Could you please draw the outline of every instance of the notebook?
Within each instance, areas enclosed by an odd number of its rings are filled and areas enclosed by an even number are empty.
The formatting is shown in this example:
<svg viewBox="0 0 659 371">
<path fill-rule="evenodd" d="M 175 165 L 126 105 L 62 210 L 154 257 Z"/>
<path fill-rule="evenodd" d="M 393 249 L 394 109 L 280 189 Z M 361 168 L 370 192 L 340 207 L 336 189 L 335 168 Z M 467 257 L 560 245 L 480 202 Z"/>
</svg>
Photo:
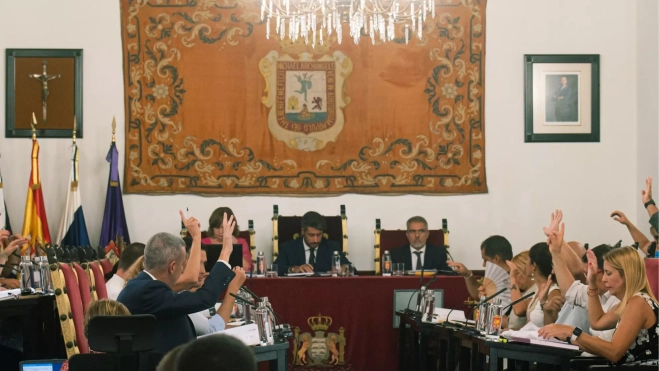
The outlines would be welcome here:
<svg viewBox="0 0 659 371">
<path fill-rule="evenodd" d="M 19 371 L 59 371 L 61 368 L 64 360 L 38 360 L 34 361 L 24 361 L 20 362 L 19 367 Z"/>
</svg>

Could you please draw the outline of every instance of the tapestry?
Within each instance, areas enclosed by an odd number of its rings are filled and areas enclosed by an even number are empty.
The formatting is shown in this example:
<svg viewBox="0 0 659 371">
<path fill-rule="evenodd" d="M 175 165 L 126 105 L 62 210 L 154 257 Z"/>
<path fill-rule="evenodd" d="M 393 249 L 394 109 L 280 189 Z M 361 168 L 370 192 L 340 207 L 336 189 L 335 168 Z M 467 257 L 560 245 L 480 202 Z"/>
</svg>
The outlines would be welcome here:
<svg viewBox="0 0 659 371">
<path fill-rule="evenodd" d="M 436 0 L 436 17 L 427 17 L 419 34 L 407 38 L 404 24 L 397 24 L 395 40 L 386 42 L 363 31 L 356 46 L 346 23 L 341 34 L 321 32 L 310 42 L 278 38 L 274 24 L 267 33 L 259 0 L 121 0 L 121 8 L 126 118 L 125 193 L 268 194 L 291 195 L 321 195 L 351 193 L 386 194 L 458 194 L 487 192 L 484 135 L 485 0 Z"/>
</svg>

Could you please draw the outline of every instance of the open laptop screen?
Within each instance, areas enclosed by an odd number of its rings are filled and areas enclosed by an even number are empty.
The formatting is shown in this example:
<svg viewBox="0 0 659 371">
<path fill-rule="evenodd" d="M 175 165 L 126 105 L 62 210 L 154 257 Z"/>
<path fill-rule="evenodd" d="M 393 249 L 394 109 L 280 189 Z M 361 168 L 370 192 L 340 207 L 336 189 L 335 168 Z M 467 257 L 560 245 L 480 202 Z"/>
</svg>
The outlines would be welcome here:
<svg viewBox="0 0 659 371">
<path fill-rule="evenodd" d="M 20 363 L 20 371 L 60 371 L 64 360 L 39 360 L 37 361 L 24 361 Z"/>
</svg>

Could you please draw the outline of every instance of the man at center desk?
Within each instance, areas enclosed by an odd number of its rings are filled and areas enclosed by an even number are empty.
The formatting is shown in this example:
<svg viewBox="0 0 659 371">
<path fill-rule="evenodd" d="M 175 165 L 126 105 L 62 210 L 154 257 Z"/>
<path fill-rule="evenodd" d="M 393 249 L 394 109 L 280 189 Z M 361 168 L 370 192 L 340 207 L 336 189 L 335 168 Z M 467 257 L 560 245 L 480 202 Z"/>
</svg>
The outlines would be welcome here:
<svg viewBox="0 0 659 371">
<path fill-rule="evenodd" d="M 429 234 L 427 221 L 422 216 L 414 216 L 407 221 L 407 230 L 406 232 L 409 243 L 391 250 L 391 255 L 392 263 L 405 263 L 405 270 L 421 270 L 422 266 L 426 270 L 438 270 L 451 271 L 451 269 L 447 264 L 447 252 L 445 246 L 435 246 L 426 244 Z"/>
<path fill-rule="evenodd" d="M 350 263 L 343 253 L 338 242 L 329 240 L 323 238 L 323 234 L 326 229 L 326 223 L 324 217 L 315 212 L 311 211 L 303 215 L 301 225 L 302 238 L 298 238 L 283 244 L 280 248 L 279 254 L 274 264 L 278 265 L 278 272 L 281 276 L 286 273 L 311 273 L 313 272 L 324 273 L 332 271 L 332 256 L 334 251 L 338 251 L 340 256 L 343 270 Z"/>
</svg>

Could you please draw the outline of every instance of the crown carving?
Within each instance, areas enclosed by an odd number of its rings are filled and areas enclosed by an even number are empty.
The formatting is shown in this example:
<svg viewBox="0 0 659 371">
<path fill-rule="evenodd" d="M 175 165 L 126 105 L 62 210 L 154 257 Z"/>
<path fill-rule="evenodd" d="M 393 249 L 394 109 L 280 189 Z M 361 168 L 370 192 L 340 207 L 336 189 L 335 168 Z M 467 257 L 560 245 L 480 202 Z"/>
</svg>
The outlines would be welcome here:
<svg viewBox="0 0 659 371">
<path fill-rule="evenodd" d="M 310 327 L 313 331 L 327 331 L 330 326 L 331 326 L 332 322 L 332 318 L 327 316 L 322 316 L 319 312 L 319 316 L 309 317 L 308 319 L 308 323 Z"/>
</svg>

